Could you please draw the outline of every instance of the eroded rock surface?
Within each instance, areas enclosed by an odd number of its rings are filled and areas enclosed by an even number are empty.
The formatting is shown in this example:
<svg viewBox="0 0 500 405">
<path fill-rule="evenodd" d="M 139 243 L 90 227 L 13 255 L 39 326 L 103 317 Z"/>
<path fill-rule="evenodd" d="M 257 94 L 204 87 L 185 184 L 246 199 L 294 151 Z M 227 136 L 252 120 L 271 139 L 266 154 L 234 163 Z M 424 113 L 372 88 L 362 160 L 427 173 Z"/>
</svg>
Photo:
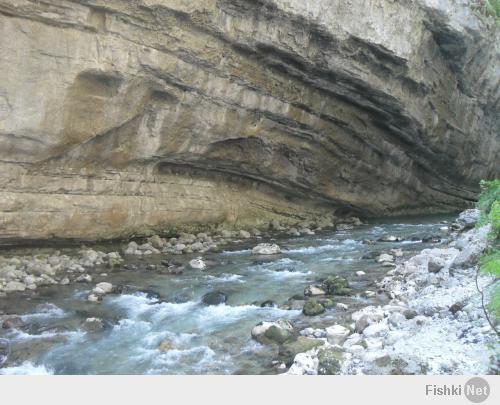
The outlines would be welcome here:
<svg viewBox="0 0 500 405">
<path fill-rule="evenodd" d="M 2 0 L 0 10 L 0 240 L 23 238 L 113 238 L 186 223 L 224 223 L 257 225 L 264 220 L 302 219 L 325 212 L 371 215 L 445 211 L 466 205 L 474 198 L 479 179 L 499 175 L 499 30 L 478 19 L 464 2 L 425 0 L 414 1 L 254 0 L 57 0 L 37 1 Z"/>
</svg>

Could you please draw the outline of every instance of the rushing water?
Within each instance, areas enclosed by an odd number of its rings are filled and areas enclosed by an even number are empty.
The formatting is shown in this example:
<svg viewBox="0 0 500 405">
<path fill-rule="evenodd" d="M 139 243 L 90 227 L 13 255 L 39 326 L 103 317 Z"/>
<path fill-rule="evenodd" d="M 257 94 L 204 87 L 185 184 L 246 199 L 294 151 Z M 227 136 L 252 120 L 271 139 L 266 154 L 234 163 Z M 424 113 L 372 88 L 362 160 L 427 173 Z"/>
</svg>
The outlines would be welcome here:
<svg viewBox="0 0 500 405">
<path fill-rule="evenodd" d="M 433 245 L 420 242 L 421 237 L 440 234 L 441 221 L 449 218 L 431 217 L 422 219 L 369 224 L 347 231 L 323 231 L 311 236 L 275 239 L 284 251 L 280 256 L 258 257 L 251 254 L 251 246 L 267 240 L 253 240 L 226 245 L 224 252 L 202 255 L 209 265 L 206 271 L 187 269 L 180 275 L 170 275 L 146 269 L 148 264 L 157 264 L 166 257 L 127 258 L 127 263 L 138 265 L 136 270 L 106 270 L 108 277 L 94 276 L 93 283 L 41 288 L 29 298 L 12 295 L 0 300 L 0 311 L 22 315 L 25 326 L 0 332 L 0 337 L 11 341 L 11 353 L 0 374 L 24 373 L 85 374 L 189 374 L 274 373 L 271 363 L 275 355 L 275 348 L 263 346 L 251 339 L 250 330 L 260 321 L 288 318 L 298 327 L 323 326 L 345 318 L 354 310 L 366 305 L 383 303 L 387 299 L 382 294 L 367 300 L 361 293 L 367 290 L 376 291 L 376 284 L 387 271 L 372 259 L 360 259 L 369 251 L 384 252 L 392 248 L 401 248 L 408 254 Z M 332 273 L 348 277 L 353 289 L 352 297 L 338 297 L 337 301 L 349 304 L 349 312 L 333 309 L 318 317 L 305 317 L 300 310 L 260 307 L 261 302 L 272 300 L 282 307 L 293 295 L 302 294 L 305 286 Z M 116 285 L 130 285 L 143 292 L 106 296 L 101 304 L 87 303 L 86 298 L 91 288 L 99 281 L 108 281 Z M 227 305 L 203 306 L 200 298 L 209 291 L 222 291 L 228 295 Z M 107 328 L 98 332 L 85 332 L 81 326 L 87 317 L 104 318 Z M 365 239 L 375 239 L 387 234 L 403 237 L 406 241 L 395 243 L 362 244 Z M 157 350 L 161 341 L 169 341 L 174 349 L 165 352 Z M 197 255 L 182 255 L 174 258 L 185 263 Z M 359 270 L 366 271 L 366 276 L 358 277 L 354 274 Z M 148 295 L 147 291 L 158 293 L 160 297 Z"/>
</svg>

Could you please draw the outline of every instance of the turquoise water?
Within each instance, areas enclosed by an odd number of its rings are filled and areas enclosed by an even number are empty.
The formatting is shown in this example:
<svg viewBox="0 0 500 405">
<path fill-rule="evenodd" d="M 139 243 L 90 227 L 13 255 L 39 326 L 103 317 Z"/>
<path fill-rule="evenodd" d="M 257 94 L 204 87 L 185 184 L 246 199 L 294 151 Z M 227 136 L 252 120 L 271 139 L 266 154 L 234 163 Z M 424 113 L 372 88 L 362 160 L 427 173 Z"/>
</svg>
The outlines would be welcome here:
<svg viewBox="0 0 500 405">
<path fill-rule="evenodd" d="M 372 259 L 360 259 L 369 251 L 384 252 L 392 248 L 402 248 L 406 255 L 433 245 L 420 242 L 422 237 L 441 234 L 442 221 L 449 218 L 431 217 L 410 220 L 368 224 L 349 231 L 323 231 L 307 237 L 276 237 L 273 241 L 281 246 L 284 254 L 268 257 L 251 255 L 251 247 L 268 239 L 254 239 L 225 246 L 225 252 L 202 255 L 209 267 L 204 271 L 186 268 L 182 275 L 170 275 L 146 269 L 148 264 L 158 264 L 166 255 L 141 259 L 127 257 L 127 265 L 137 265 L 136 270 L 97 270 L 108 272 L 108 277 L 94 276 L 93 283 L 40 288 L 32 297 L 11 295 L 0 300 L 0 310 L 23 315 L 23 325 L 15 329 L 0 331 L 0 337 L 10 341 L 11 353 L 0 373 L 105 374 L 252 374 L 275 373 L 272 362 L 276 355 L 276 348 L 263 346 L 251 339 L 250 330 L 260 321 L 287 318 L 299 329 L 309 326 L 322 326 L 347 319 L 352 311 L 369 304 L 383 304 L 388 299 L 379 293 L 371 299 L 363 298 L 362 293 L 367 290 L 376 291 L 376 284 L 389 269 L 381 267 Z M 352 296 L 335 298 L 350 307 L 347 312 L 333 308 L 319 317 L 306 317 L 298 310 L 280 309 L 292 296 L 303 293 L 304 287 L 321 278 L 335 273 L 348 278 L 353 289 Z M 101 304 L 87 303 L 86 298 L 91 288 L 99 281 L 108 281 L 114 284 L 131 286 L 132 293 L 106 296 Z M 227 304 L 207 307 L 201 303 L 201 296 L 210 291 L 223 291 L 228 297 Z M 101 317 L 106 323 L 105 330 L 85 333 L 81 326 L 87 317 Z M 363 244 L 364 239 L 375 239 L 387 234 L 402 236 L 406 241 L 396 243 Z M 169 341 L 172 349 L 166 352 L 158 351 L 162 341 Z M 266 300 L 273 300 L 279 307 L 263 308 L 259 305 Z M 196 255 L 174 256 L 177 261 L 186 263 Z M 354 274 L 359 270 L 366 272 L 366 276 L 358 277 Z"/>
</svg>

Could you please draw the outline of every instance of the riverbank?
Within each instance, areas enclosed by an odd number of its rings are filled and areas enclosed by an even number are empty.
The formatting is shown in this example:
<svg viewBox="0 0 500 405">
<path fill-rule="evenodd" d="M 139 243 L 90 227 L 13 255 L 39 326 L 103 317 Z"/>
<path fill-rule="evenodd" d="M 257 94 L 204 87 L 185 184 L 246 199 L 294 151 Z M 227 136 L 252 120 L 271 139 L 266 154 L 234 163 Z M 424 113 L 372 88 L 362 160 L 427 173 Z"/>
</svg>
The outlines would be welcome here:
<svg viewBox="0 0 500 405">
<path fill-rule="evenodd" d="M 291 229 L 267 229 L 247 238 L 244 230 L 191 235 L 185 234 L 167 238 L 156 237 L 113 245 L 61 249 L 57 257 L 66 256 L 83 267 L 84 272 L 74 271 L 68 284 L 50 284 L 27 290 L 10 292 L 0 299 L 2 374 L 22 373 L 93 374 L 277 374 L 297 371 L 296 355 L 321 344 L 316 372 L 320 374 L 367 372 L 364 357 L 356 368 L 348 368 L 350 353 L 339 343 L 342 339 L 353 343 L 352 315 L 369 307 L 387 309 L 393 299 L 380 284 L 390 274 L 424 249 L 446 249 L 453 240 L 451 217 L 423 217 L 401 220 L 383 220 L 356 226 L 352 223 L 333 228 L 323 227 L 297 228 L 300 237 Z M 376 336 L 351 345 L 353 350 L 371 354 L 376 346 Z M 24 256 L 54 255 L 53 251 L 27 249 L 14 252 L 5 259 Z M 69 274 L 61 268 L 52 278 L 56 281 Z M 218 245 L 205 251 L 196 250 L 203 243 Z M 409 310 L 402 314 L 418 321 L 418 315 Z M 92 257 L 87 266 L 82 265 L 83 253 Z M 114 265 L 109 263 L 110 257 L 117 259 Z M 283 328 L 267 328 L 277 323 Z M 91 264 L 95 257 L 99 264 Z M 84 275 L 85 280 L 75 281 Z"/>
<path fill-rule="evenodd" d="M 491 284 L 492 277 L 477 273 L 478 259 L 487 246 L 488 225 L 478 228 L 473 228 L 480 214 L 475 210 L 468 210 L 461 215 L 451 228 L 456 230 L 447 246 L 440 248 L 426 249 L 390 270 L 377 286 L 392 299 L 384 306 L 367 306 L 353 313 L 349 323 L 328 325 L 324 330 L 313 331 L 315 336 L 323 336 L 321 344 L 310 350 L 296 355 L 287 374 L 499 374 L 499 350 L 498 337 L 486 318 L 478 289 L 488 294 L 487 286 Z"/>
<path fill-rule="evenodd" d="M 168 232 L 169 236 L 155 235 L 130 241 L 119 241 L 106 247 L 119 249 L 116 251 L 106 252 L 83 246 L 79 249 L 65 249 L 71 251 L 71 255 L 67 255 L 56 249 L 42 248 L 38 254 L 30 255 L 16 254 L 16 249 L 3 249 L 4 256 L 0 255 L 0 298 L 8 293 L 35 290 L 39 287 L 54 285 L 67 285 L 73 283 L 91 283 L 93 276 L 106 277 L 108 272 L 124 263 L 126 256 L 146 257 L 150 255 L 162 255 L 167 258 L 173 255 L 214 252 L 219 251 L 230 244 L 244 240 L 252 240 L 268 239 L 282 235 L 298 236 L 314 234 L 325 229 L 350 229 L 363 223 L 355 217 L 341 219 L 333 216 L 323 216 L 310 221 L 298 221 L 290 225 L 274 220 L 258 228 L 236 230 L 210 226 L 195 235 L 190 233 L 173 231 Z M 183 271 L 183 265 L 171 259 L 160 262 L 161 266 L 175 274 Z"/>
</svg>

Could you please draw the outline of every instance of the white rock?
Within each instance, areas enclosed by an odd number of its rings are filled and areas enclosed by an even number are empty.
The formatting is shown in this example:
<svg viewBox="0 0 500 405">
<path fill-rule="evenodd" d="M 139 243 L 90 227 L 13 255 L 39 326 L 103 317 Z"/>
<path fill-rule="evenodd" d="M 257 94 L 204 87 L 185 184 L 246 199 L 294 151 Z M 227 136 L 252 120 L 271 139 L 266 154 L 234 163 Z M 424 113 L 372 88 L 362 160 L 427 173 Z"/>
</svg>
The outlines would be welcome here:
<svg viewBox="0 0 500 405">
<path fill-rule="evenodd" d="M 370 325 L 363 330 L 363 335 L 368 338 L 372 338 L 386 335 L 387 334 L 389 330 L 388 326 L 384 323 L 376 323 L 378 324 L 374 324 Z"/>
<path fill-rule="evenodd" d="M 4 288 L 4 291 L 7 292 L 25 291 L 26 287 L 27 286 L 23 283 L 15 281 L 9 281 Z"/>
<path fill-rule="evenodd" d="M 96 285 L 96 288 L 98 288 L 103 291 L 104 294 L 107 294 L 112 292 L 113 286 L 111 283 L 107 282 L 101 282 Z"/>
<path fill-rule="evenodd" d="M 310 285 L 305 288 L 304 293 L 305 296 L 314 296 L 325 295 L 326 293 L 324 290 L 314 285 Z"/>
<path fill-rule="evenodd" d="M 205 262 L 204 262 L 202 258 L 195 258 L 197 259 L 192 259 L 189 263 L 190 267 L 194 269 L 200 269 L 202 270 L 206 268 L 207 267 Z"/>
<path fill-rule="evenodd" d="M 252 251 L 253 254 L 266 255 L 272 255 L 281 253 L 281 249 L 280 248 L 277 244 L 261 243 L 253 248 Z"/>
<path fill-rule="evenodd" d="M 341 303 L 337 303 L 336 306 L 336 308 L 344 311 L 348 310 L 349 306 L 347 304 Z"/>
<path fill-rule="evenodd" d="M 326 329 L 326 333 L 327 339 L 330 344 L 341 345 L 345 342 L 350 333 L 349 329 L 346 328 L 340 325 L 334 325 L 327 328 Z"/>
<path fill-rule="evenodd" d="M 100 302 L 100 297 L 98 295 L 94 294 L 90 294 L 87 299 L 89 302 L 93 302 L 95 303 Z"/>
<path fill-rule="evenodd" d="M 363 271 L 358 271 L 354 274 L 356 274 L 356 276 L 360 277 L 365 275 L 367 274 Z"/>
<path fill-rule="evenodd" d="M 296 375 L 317 375 L 318 368 L 319 362 L 317 358 L 308 353 L 300 353 L 295 356 L 294 361 L 287 374 Z"/>
<path fill-rule="evenodd" d="M 394 257 L 391 255 L 384 253 L 380 255 L 377 260 L 379 263 L 388 262 L 392 262 L 394 261 Z"/>
</svg>

